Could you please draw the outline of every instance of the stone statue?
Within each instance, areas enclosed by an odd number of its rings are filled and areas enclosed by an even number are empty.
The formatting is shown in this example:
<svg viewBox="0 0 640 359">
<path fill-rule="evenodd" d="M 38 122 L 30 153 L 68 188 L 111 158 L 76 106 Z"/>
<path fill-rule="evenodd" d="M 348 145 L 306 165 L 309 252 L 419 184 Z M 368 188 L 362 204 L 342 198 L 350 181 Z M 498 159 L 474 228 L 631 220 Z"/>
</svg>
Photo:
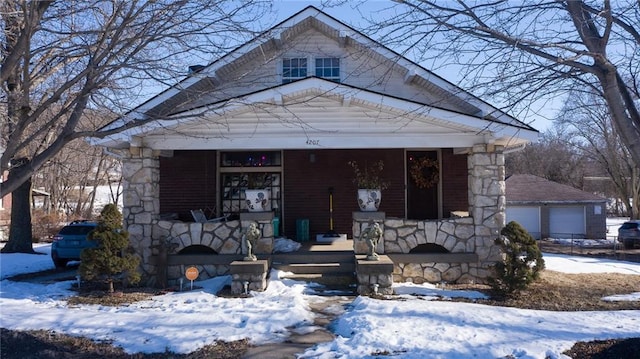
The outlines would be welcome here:
<svg viewBox="0 0 640 359">
<path fill-rule="evenodd" d="M 247 253 L 246 257 L 244 257 L 243 261 L 256 261 L 257 257 L 253 253 L 253 248 L 257 243 L 261 236 L 260 228 L 259 230 L 257 223 L 252 222 L 246 230 L 242 237 L 243 244 L 247 249 Z"/>
<path fill-rule="evenodd" d="M 375 261 L 379 260 L 379 256 L 375 252 L 376 247 L 379 241 L 382 237 L 383 233 L 380 225 L 372 220 L 370 220 L 368 226 L 362 231 L 360 235 L 359 240 L 365 240 L 368 247 L 368 251 L 366 259 L 370 261 Z"/>
</svg>

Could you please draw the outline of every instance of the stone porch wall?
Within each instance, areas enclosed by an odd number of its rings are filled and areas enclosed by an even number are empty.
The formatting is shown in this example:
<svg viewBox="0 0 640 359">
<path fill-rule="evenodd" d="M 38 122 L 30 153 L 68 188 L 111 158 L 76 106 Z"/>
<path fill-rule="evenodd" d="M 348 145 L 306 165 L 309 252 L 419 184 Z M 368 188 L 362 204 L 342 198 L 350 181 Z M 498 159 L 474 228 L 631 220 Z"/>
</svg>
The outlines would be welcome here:
<svg viewBox="0 0 640 359">
<path fill-rule="evenodd" d="M 160 220 L 159 195 L 159 158 L 160 152 L 140 147 L 133 147 L 123 153 L 122 167 L 123 175 L 123 214 L 125 228 L 130 232 L 130 242 L 134 250 L 141 258 L 140 268 L 144 285 L 158 286 L 159 274 L 167 269 L 166 279 L 173 284 L 182 276 L 187 265 L 174 265 L 164 268 L 159 260 L 162 255 L 172 255 L 190 246 L 199 245 L 210 247 L 219 254 L 243 254 L 242 239 L 243 228 L 247 227 L 250 221 L 257 221 L 264 236 L 257 245 L 255 253 L 271 253 L 273 246 L 273 235 L 272 214 L 251 216 L 243 216 L 242 220 L 216 223 L 200 223 Z M 229 265 L 191 263 L 200 269 L 200 280 L 229 272 Z"/>
<path fill-rule="evenodd" d="M 358 239 L 362 230 L 368 226 L 369 220 L 373 220 L 383 225 L 384 239 L 378 244 L 376 252 L 382 254 L 407 254 L 418 245 L 430 243 L 440 245 L 453 254 L 464 253 L 475 253 L 477 260 L 470 262 L 455 260 L 446 262 L 447 254 L 442 254 L 443 261 L 419 263 L 415 262 L 405 263 L 394 260 L 394 280 L 421 283 L 426 281 L 434 283 L 445 282 L 467 283 L 472 282 L 484 283 L 490 275 L 490 266 L 502 258 L 501 248 L 494 243 L 505 223 L 505 208 L 504 159 L 501 146 L 493 148 L 486 145 L 476 145 L 468 157 L 469 183 L 469 217 L 438 220 L 412 220 L 397 218 L 385 218 L 384 212 L 355 212 L 352 231 L 354 240 L 354 250 L 356 254 L 362 254 L 367 252 L 366 244 Z M 451 256 L 452 259 L 460 257 Z"/>
<path fill-rule="evenodd" d="M 378 244 L 377 253 L 390 255 L 394 261 L 394 282 L 411 282 L 420 284 L 424 282 L 437 283 L 443 282 L 454 283 L 484 282 L 488 276 L 487 267 L 495 262 L 489 258 L 500 258 L 500 248 L 494 245 L 493 240 L 488 241 L 475 235 L 475 228 L 471 217 L 453 219 L 420 221 L 395 218 L 387 218 L 383 220 L 384 241 Z M 402 256 L 391 256 L 391 254 L 409 254 L 412 249 L 422 244 L 438 244 L 453 254 L 472 253 L 477 255 L 477 259 L 472 262 L 461 262 L 454 256 L 450 256 L 451 260 L 446 259 L 450 254 L 441 254 L 437 256 L 440 260 L 436 262 L 402 262 Z M 354 238 L 358 238 L 362 230 L 368 226 L 368 220 L 354 220 Z M 366 253 L 367 248 L 364 242 L 355 240 L 353 250 L 357 253 Z M 411 257 L 413 261 L 423 253 Z M 486 267 L 481 263 L 487 261 Z"/>
<path fill-rule="evenodd" d="M 162 239 L 163 244 L 169 247 L 169 255 L 173 255 L 191 246 L 200 245 L 210 248 L 220 255 L 241 255 L 247 251 L 242 244 L 242 237 L 244 230 L 249 225 L 250 220 L 240 220 L 211 223 L 198 223 L 160 220 L 153 227 L 153 242 L 158 242 L 158 238 Z M 257 222 L 263 236 L 256 245 L 254 254 L 270 254 L 273 249 L 273 226 L 271 220 L 258 220 Z M 229 274 L 230 268 L 229 264 L 207 264 L 195 262 L 191 263 L 199 269 L 199 280 L 207 279 L 222 275 Z M 189 265 L 181 264 L 179 265 L 169 265 L 167 269 L 167 279 L 169 285 L 174 285 L 184 274 L 186 269 Z"/>
<path fill-rule="evenodd" d="M 433 243 L 441 245 L 453 253 L 477 253 L 478 261 L 471 263 L 421 263 L 419 268 L 414 264 L 395 263 L 394 276 L 397 280 L 431 280 L 439 278 L 452 282 L 459 281 L 473 281 L 484 282 L 490 274 L 489 267 L 501 258 L 501 252 L 494 242 L 505 223 L 504 157 L 501 146 L 475 145 L 468 157 L 469 209 L 470 217 L 457 219 L 433 221 L 416 221 L 394 218 L 384 219 L 384 240 L 378 246 L 379 253 L 407 253 L 416 246 L 423 243 Z M 123 156 L 123 196 L 125 228 L 129 231 L 131 244 L 142 260 L 141 267 L 144 285 L 157 285 L 159 269 L 156 258 L 169 244 L 177 250 L 192 245 L 208 245 L 219 253 L 242 254 L 240 243 L 242 223 L 224 224 L 224 228 L 211 223 L 206 224 L 159 221 L 159 152 L 146 148 L 132 147 Z M 270 237 L 264 245 L 262 251 L 270 253 L 265 246 L 273 243 L 273 229 L 270 221 L 261 224 L 264 237 Z M 357 239 L 366 221 L 354 221 L 352 238 Z M 356 240 L 354 249 L 357 254 L 366 253 L 366 245 Z M 205 272 L 219 273 L 223 268 L 207 268 Z M 177 275 L 178 269 L 172 269 L 172 276 Z"/>
</svg>

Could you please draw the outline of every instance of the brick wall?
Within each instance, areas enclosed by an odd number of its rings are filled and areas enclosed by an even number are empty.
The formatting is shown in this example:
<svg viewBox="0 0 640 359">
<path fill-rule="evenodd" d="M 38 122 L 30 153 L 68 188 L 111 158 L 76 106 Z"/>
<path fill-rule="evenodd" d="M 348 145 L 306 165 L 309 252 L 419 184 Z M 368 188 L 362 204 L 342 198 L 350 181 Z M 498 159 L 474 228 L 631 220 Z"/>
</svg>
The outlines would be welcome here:
<svg viewBox="0 0 640 359">
<path fill-rule="evenodd" d="M 380 150 L 293 150 L 284 152 L 283 165 L 285 173 L 283 198 L 284 208 L 284 233 L 291 238 L 296 237 L 296 219 L 309 219 L 310 234 L 312 238 L 329 230 L 329 200 L 328 187 L 334 187 L 333 206 L 334 229 L 340 233 L 350 233 L 352 224 L 352 212 L 359 210 L 357 203 L 357 188 L 352 182 L 353 170 L 346 162 L 354 160 L 363 165 L 367 162 L 371 163 L 382 159 L 385 164 L 384 177 L 389 183 L 389 188 L 383 191 L 380 211 L 384 211 L 388 217 L 404 217 L 404 151 L 400 149 L 384 149 Z"/>
<path fill-rule="evenodd" d="M 160 213 L 178 213 L 180 220 L 193 221 L 190 210 L 199 209 L 215 208 L 217 187 L 216 180 L 216 151 L 197 151 L 174 151 L 173 157 L 160 157 L 160 178 L 159 182 L 160 200 Z"/>
<path fill-rule="evenodd" d="M 457 155 L 453 154 L 453 149 L 441 149 L 441 156 L 442 162 L 441 167 L 443 211 L 442 213 L 444 218 L 448 218 L 452 211 L 467 211 L 469 207 L 467 190 L 468 184 L 468 173 L 467 154 Z"/>
<path fill-rule="evenodd" d="M 283 152 L 283 168 L 285 173 L 283 177 L 283 233 L 291 238 L 296 238 L 296 219 L 309 219 L 311 237 L 329 231 L 329 202 L 328 187 L 334 187 L 334 229 L 341 233 L 350 233 L 352 222 L 352 211 L 359 211 L 356 199 L 357 188 L 352 182 L 353 172 L 347 161 L 354 160 L 361 164 L 376 162 L 381 159 L 385 162 L 384 175 L 390 187 L 383 191 L 383 197 L 380 210 L 386 212 L 387 217 L 405 217 L 404 178 L 404 149 L 381 149 L 376 150 L 288 150 Z M 178 213 L 180 220 L 192 221 L 189 210 L 194 209 L 216 208 L 216 151 L 175 151 L 173 157 L 160 157 L 160 213 Z M 467 155 L 454 155 L 452 149 L 442 149 L 443 205 L 443 216 L 448 217 L 451 211 L 468 209 L 467 183 Z"/>
</svg>

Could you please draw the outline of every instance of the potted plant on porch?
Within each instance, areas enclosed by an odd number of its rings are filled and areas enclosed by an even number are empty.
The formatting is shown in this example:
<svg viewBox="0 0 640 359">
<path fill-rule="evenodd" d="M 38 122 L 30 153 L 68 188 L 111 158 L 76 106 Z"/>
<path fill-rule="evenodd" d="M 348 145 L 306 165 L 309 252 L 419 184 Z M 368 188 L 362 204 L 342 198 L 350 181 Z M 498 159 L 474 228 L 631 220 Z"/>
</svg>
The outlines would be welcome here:
<svg viewBox="0 0 640 359">
<path fill-rule="evenodd" d="M 349 161 L 348 163 L 352 168 L 354 172 L 354 176 L 353 183 L 357 185 L 358 189 L 358 204 L 361 211 L 377 211 L 381 201 L 381 191 L 388 187 L 388 183 L 383 180 L 381 175 L 384 167 L 384 161 L 380 160 L 370 165 L 366 164 L 361 168 L 356 161 Z"/>
</svg>

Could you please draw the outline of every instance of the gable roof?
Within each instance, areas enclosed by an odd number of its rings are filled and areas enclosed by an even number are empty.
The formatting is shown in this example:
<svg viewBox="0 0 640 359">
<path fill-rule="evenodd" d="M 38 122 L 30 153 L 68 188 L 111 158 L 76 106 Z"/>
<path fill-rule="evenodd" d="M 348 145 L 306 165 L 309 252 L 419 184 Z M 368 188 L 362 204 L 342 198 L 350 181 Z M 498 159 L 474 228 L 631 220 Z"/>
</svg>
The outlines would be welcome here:
<svg viewBox="0 0 640 359">
<path fill-rule="evenodd" d="M 528 174 L 514 174 L 505 179 L 506 193 L 506 200 L 508 204 L 533 204 L 538 203 L 557 204 L 606 202 L 606 199 L 597 195 L 577 189 L 573 187 L 544 179 L 544 178 Z"/>
<path fill-rule="evenodd" d="M 373 55 L 403 69 L 405 82 L 416 84 L 430 91 L 435 91 L 460 108 L 461 112 L 444 109 L 439 109 L 435 106 L 404 99 L 405 104 L 422 105 L 429 111 L 436 109 L 456 115 L 464 122 L 464 118 L 480 120 L 475 128 L 476 132 L 495 139 L 494 132 L 509 132 L 506 138 L 501 134 L 496 137 L 502 138 L 500 145 L 519 145 L 537 138 L 537 130 L 492 106 L 368 37 L 331 16 L 312 6 L 308 6 L 252 40 L 240 46 L 226 55 L 199 69 L 193 74 L 139 106 L 120 119 L 105 127 L 106 131 L 128 122 L 158 118 L 174 120 L 177 116 L 184 123 L 185 116 L 204 108 L 219 108 L 223 103 L 218 99 L 210 103 L 199 103 L 195 109 L 176 105 L 208 91 L 215 91 L 215 87 L 224 79 L 224 75 L 229 69 L 250 61 L 260 55 L 282 46 L 282 42 L 291 39 L 311 26 L 342 45 L 356 46 L 365 49 Z M 108 147 L 123 147 L 123 143 L 130 143 L 132 136 L 143 136 L 147 131 L 159 128 L 159 122 L 154 127 L 153 122 L 142 129 L 135 129 L 97 142 Z M 403 100 L 387 94 L 381 94 L 381 104 L 393 100 Z M 281 85 L 257 91 L 259 92 L 270 91 L 276 93 L 287 85 Z M 361 93 L 375 94 L 375 92 L 360 88 Z M 242 95 L 242 97 L 249 97 L 251 93 Z M 173 110 L 167 117 L 167 110 Z M 232 102 L 235 97 L 227 100 Z"/>
</svg>

